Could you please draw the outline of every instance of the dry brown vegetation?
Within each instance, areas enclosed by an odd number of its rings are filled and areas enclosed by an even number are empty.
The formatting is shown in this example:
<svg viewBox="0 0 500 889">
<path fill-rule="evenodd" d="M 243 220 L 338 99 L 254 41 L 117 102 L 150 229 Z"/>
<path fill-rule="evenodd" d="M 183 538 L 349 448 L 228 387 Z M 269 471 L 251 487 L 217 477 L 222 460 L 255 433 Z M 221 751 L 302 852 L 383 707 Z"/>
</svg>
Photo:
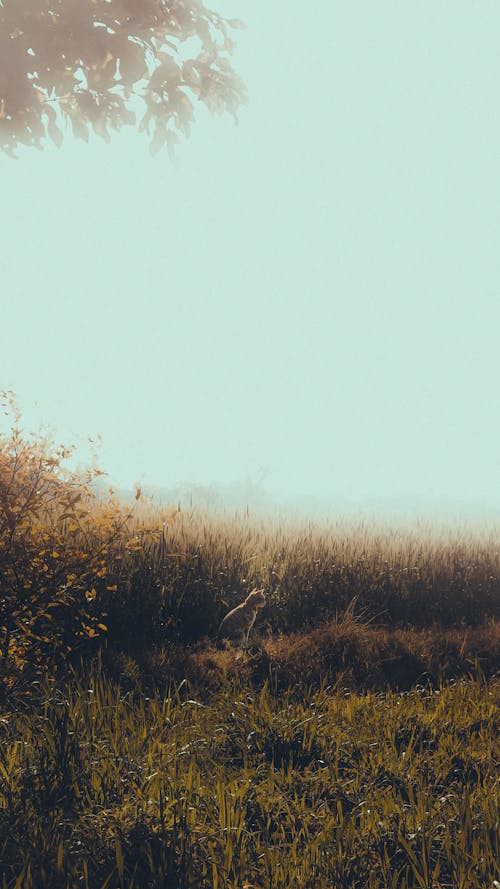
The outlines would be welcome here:
<svg viewBox="0 0 500 889">
<path fill-rule="evenodd" d="M 218 693 L 228 680 L 242 679 L 252 688 L 259 689 L 264 681 L 271 679 L 276 688 L 307 688 L 323 681 L 336 682 L 341 678 L 345 688 L 381 691 L 388 688 L 407 690 L 417 685 L 437 687 L 440 683 L 465 675 L 474 675 L 478 670 L 486 677 L 496 675 L 500 670 L 500 621 L 493 619 L 478 627 L 443 629 L 435 626 L 427 628 L 393 628 L 372 626 L 348 614 L 306 632 L 261 636 L 257 634 L 253 644 L 248 652 L 221 651 L 205 641 L 189 645 L 156 646 L 152 650 L 130 653 L 107 651 L 104 656 L 107 671 L 127 687 L 135 687 L 138 681 L 150 688 L 163 688 L 171 680 L 188 680 L 198 696 L 205 700 Z"/>
<path fill-rule="evenodd" d="M 255 651 L 247 669 L 262 678 L 269 669 L 284 679 L 345 672 L 364 685 L 393 684 L 403 688 L 416 681 L 432 681 L 469 672 L 475 662 L 488 674 L 498 669 L 499 647 L 500 558 L 495 528 L 478 532 L 423 527 L 407 530 L 341 523 L 326 526 L 189 512 L 163 511 L 139 497 L 132 507 L 118 504 L 110 493 L 104 502 L 94 487 L 95 471 L 83 475 L 63 470 L 69 452 L 38 436 L 24 436 L 17 423 L 0 442 L 0 651 L 4 692 L 35 677 L 36 671 L 58 670 L 101 648 L 110 664 L 119 655 L 135 660 L 142 673 L 152 673 L 155 659 L 174 671 L 205 669 L 222 657 L 211 644 L 224 613 L 241 602 L 252 587 L 265 588 L 267 602 L 251 634 Z"/>
<path fill-rule="evenodd" d="M 500 881 L 498 838 L 498 705 L 500 560 L 495 529 L 478 533 L 422 528 L 407 530 L 340 524 L 329 527 L 162 510 L 138 498 L 130 508 L 96 494 L 95 471 L 82 475 L 64 470 L 68 451 L 39 436 L 27 436 L 15 425 L 0 441 L 0 883 L 3 889 L 166 889 L 321 889 L 325 886 L 357 889 L 483 889 Z M 222 616 L 254 587 L 265 587 L 267 603 L 251 632 L 249 651 L 217 649 L 213 638 Z"/>
</svg>

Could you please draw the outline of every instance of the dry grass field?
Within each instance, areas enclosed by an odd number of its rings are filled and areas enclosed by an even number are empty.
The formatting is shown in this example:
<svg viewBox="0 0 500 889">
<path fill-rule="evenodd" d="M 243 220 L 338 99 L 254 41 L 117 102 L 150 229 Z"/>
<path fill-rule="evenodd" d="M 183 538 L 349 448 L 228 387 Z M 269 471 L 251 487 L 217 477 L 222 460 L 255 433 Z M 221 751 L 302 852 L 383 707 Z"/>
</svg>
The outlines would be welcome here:
<svg viewBox="0 0 500 889">
<path fill-rule="evenodd" d="M 93 477 L 63 472 L 66 450 L 14 430 L 0 441 L 0 884 L 3 889 L 291 889 L 318 889 L 328 886 L 350 889 L 495 889 L 500 885 L 498 743 L 500 650 L 498 529 L 395 528 L 343 523 L 325 525 L 157 509 L 139 497 L 131 508 L 93 494 Z M 251 631 L 248 650 L 218 648 L 214 637 L 221 618 L 254 587 L 265 588 L 267 601 Z"/>
</svg>

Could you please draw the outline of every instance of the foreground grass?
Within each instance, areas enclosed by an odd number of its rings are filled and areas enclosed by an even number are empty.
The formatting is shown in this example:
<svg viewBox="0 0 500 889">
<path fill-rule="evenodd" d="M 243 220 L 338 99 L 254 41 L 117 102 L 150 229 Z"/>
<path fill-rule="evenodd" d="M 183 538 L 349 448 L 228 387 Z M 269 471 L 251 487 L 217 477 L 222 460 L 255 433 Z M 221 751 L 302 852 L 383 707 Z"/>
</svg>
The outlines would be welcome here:
<svg viewBox="0 0 500 889">
<path fill-rule="evenodd" d="M 58 688 L 54 682 L 41 689 L 36 709 L 6 715 L 0 722 L 0 877 L 3 889 L 42 889 L 50 887 L 162 887 L 226 889 L 322 889 L 326 886 L 408 889 L 484 889 L 500 879 L 498 753 L 498 710 L 500 681 L 468 677 L 433 690 L 419 687 L 407 692 L 352 694 L 341 685 L 279 691 L 272 680 L 257 690 L 231 677 L 204 703 L 187 682 L 151 696 L 138 686 L 127 692 L 98 672 Z"/>
</svg>

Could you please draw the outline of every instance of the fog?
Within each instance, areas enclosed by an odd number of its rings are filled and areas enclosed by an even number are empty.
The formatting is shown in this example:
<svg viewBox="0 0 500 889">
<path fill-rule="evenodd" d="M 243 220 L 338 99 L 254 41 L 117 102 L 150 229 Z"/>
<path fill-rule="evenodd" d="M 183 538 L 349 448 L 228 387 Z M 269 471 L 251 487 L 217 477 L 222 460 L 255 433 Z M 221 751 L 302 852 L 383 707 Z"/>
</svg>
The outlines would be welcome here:
<svg viewBox="0 0 500 889">
<path fill-rule="evenodd" d="M 28 429 L 46 421 L 64 442 L 77 444 L 77 459 L 85 459 L 87 435 L 103 437 L 99 461 L 117 487 L 131 488 L 135 482 L 175 490 L 185 478 L 194 487 L 227 491 L 245 479 L 257 480 L 267 504 L 308 504 L 307 509 L 493 512 L 500 506 L 500 390 L 498 237 L 500 206 L 499 95 L 499 5 L 380 2 L 372 6 L 343 2 L 276 5 L 236 2 L 214 4 L 247 21 L 247 29 L 238 33 L 234 64 L 247 83 L 250 99 L 238 122 L 200 112 L 189 140 L 179 145 L 174 165 L 163 155 L 150 159 L 145 140 L 128 130 L 105 146 L 95 138 L 87 145 L 67 139 L 61 151 L 52 146 L 40 153 L 23 150 L 17 162 L 2 157 L 2 269 L 0 347 L 0 383 L 16 391 Z"/>
</svg>

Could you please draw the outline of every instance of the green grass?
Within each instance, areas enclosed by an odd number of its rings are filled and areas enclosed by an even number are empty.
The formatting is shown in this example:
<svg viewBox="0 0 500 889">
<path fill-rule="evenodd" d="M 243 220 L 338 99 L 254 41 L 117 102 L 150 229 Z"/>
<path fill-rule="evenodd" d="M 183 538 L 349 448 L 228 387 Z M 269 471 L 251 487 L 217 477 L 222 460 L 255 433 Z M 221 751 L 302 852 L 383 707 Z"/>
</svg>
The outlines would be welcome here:
<svg viewBox="0 0 500 889">
<path fill-rule="evenodd" d="M 154 696 L 145 695 L 139 685 L 128 692 L 96 672 L 59 688 L 53 682 L 39 689 L 38 703 L 28 712 L 9 713 L 0 721 L 0 823 L 2 836 L 0 878 L 3 889 L 43 889 L 47 887 L 155 887 L 247 889 L 322 889 L 326 886 L 408 889 L 486 889 L 499 880 L 498 681 L 471 677 L 434 689 L 416 688 L 407 693 L 355 694 L 341 686 L 281 691 L 266 681 L 259 691 L 232 679 L 204 704 L 186 682 Z"/>
</svg>

